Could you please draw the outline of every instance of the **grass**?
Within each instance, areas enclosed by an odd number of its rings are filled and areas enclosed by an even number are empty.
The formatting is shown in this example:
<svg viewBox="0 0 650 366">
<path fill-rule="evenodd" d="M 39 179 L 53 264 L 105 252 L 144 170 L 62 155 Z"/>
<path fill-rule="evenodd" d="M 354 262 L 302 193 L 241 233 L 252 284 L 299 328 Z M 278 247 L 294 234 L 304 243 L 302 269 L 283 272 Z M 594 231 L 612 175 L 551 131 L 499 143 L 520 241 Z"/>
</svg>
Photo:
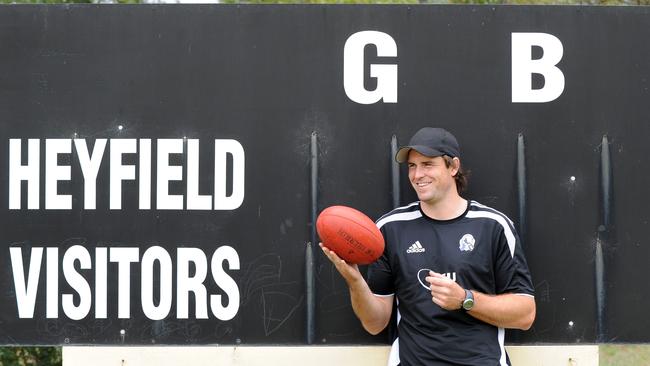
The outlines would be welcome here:
<svg viewBox="0 0 650 366">
<path fill-rule="evenodd" d="M 604 344 L 599 346 L 599 366 L 643 366 L 650 365 L 650 345 L 640 344 Z"/>
<path fill-rule="evenodd" d="M 61 365 L 61 347 L 0 347 L 0 366 L 30 366 L 34 365 L 43 366 L 57 366 Z M 601 344 L 599 347 L 599 366 L 650 366 L 650 344 Z"/>
</svg>

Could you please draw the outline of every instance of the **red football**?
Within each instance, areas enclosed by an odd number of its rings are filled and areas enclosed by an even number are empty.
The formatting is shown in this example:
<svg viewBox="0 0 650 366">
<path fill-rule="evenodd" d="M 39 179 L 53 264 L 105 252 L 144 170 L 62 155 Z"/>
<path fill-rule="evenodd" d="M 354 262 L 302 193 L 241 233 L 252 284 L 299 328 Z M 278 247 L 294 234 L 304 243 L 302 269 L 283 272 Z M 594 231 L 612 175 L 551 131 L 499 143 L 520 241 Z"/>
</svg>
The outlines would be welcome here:
<svg viewBox="0 0 650 366">
<path fill-rule="evenodd" d="M 340 257 L 349 263 L 362 264 L 368 264 L 373 262 L 381 256 L 384 250 L 384 239 L 381 233 L 373 221 L 367 216 L 358 210 L 344 206 L 332 206 L 323 210 L 318 217 L 316 223 L 316 228 L 319 235 L 325 246 L 336 253 Z"/>
</svg>

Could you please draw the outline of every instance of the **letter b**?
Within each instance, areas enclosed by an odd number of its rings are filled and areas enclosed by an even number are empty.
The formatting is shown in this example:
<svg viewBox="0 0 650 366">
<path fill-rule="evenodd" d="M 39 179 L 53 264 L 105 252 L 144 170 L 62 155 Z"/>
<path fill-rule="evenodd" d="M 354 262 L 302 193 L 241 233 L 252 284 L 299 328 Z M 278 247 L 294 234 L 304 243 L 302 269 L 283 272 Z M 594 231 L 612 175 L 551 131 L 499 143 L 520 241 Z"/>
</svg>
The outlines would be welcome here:
<svg viewBox="0 0 650 366">
<path fill-rule="evenodd" d="M 564 74 L 556 66 L 563 57 L 563 46 L 560 40 L 551 34 L 541 33 L 516 33 L 512 32 L 512 103 L 543 103 L 555 100 L 562 94 L 565 84 Z M 532 74 L 541 74 L 544 78 L 544 86 L 540 89 L 532 89 Z M 532 59 L 532 46 L 542 47 L 543 55 L 540 59 Z"/>
</svg>

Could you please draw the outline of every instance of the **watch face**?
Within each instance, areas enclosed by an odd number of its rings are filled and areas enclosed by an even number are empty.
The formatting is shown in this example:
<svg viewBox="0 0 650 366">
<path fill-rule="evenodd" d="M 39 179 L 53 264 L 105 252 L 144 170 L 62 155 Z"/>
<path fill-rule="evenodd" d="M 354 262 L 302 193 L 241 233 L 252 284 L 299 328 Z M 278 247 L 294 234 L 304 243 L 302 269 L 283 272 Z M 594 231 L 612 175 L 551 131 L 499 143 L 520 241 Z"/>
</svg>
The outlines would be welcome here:
<svg viewBox="0 0 650 366">
<path fill-rule="evenodd" d="M 474 303 L 473 299 L 466 299 L 465 301 L 464 299 L 462 306 L 465 310 L 469 310 L 473 307 Z"/>
</svg>

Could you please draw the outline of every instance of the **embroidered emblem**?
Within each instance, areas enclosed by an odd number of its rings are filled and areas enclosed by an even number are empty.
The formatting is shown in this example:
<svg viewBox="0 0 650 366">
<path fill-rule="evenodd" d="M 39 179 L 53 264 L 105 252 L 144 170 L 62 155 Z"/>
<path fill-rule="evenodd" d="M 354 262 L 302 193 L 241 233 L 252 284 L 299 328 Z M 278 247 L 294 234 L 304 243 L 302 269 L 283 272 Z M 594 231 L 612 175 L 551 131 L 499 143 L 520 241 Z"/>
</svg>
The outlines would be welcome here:
<svg viewBox="0 0 650 366">
<path fill-rule="evenodd" d="M 475 246 L 475 238 L 470 234 L 466 234 L 460 239 L 459 244 L 459 248 L 461 252 L 473 251 L 473 250 Z"/>
</svg>

